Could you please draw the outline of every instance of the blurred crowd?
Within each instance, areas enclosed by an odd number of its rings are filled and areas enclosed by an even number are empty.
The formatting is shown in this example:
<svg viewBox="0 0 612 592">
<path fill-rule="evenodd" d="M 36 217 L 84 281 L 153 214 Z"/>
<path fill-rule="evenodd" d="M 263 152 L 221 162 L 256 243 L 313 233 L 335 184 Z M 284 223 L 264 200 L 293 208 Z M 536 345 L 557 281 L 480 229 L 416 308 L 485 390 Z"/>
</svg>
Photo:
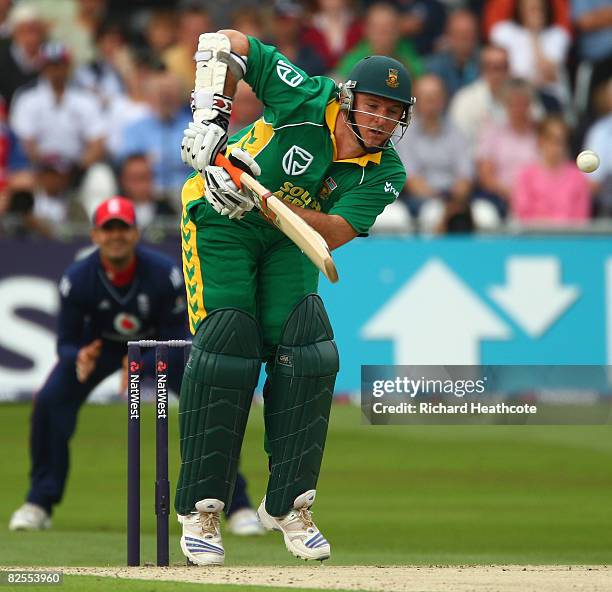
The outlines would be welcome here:
<svg viewBox="0 0 612 592">
<path fill-rule="evenodd" d="M 341 82 L 358 59 L 370 54 L 389 54 L 404 63 L 413 76 L 416 105 L 412 123 L 397 149 L 409 175 L 400 199 L 385 210 L 375 228 L 431 233 L 489 231 L 510 225 L 567 227 L 586 226 L 595 218 L 612 217 L 612 0 L 234 0 L 225 3 L 208 0 L 0 0 L 0 233 L 62 237 L 81 222 L 85 226 L 99 201 L 118 193 L 134 201 L 139 225 L 145 228 L 163 219 L 174 225 L 180 212 L 180 188 L 188 171 L 179 158 L 182 133 L 190 120 L 189 97 L 195 74 L 194 54 L 200 32 L 232 27 L 271 43 L 310 75 L 329 75 Z M 240 82 L 230 126 L 235 132 L 260 116 L 263 107 L 246 84 Z M 601 168 L 586 176 L 575 167 L 574 157 L 584 146 L 600 154 Z"/>
</svg>

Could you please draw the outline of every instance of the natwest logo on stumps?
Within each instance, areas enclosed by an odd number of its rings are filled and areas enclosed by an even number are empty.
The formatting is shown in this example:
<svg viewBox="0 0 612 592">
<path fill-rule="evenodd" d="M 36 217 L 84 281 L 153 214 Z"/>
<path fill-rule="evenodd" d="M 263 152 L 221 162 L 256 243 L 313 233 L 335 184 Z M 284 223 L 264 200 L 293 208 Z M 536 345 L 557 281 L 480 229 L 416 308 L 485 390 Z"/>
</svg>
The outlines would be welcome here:
<svg viewBox="0 0 612 592">
<path fill-rule="evenodd" d="M 167 372 L 168 365 L 166 361 L 159 359 L 156 363 L 156 377 L 157 385 L 156 392 L 157 414 L 157 419 L 167 418 L 167 406 L 168 402 L 167 381 Z"/>
</svg>

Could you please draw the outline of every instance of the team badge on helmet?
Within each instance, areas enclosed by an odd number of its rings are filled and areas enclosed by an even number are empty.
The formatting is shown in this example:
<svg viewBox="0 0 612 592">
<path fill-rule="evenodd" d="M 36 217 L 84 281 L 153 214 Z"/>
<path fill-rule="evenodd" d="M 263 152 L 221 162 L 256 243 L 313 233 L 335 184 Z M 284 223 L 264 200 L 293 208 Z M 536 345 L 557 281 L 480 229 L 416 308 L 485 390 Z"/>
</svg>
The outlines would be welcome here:
<svg viewBox="0 0 612 592">
<path fill-rule="evenodd" d="M 402 138 L 411 120 L 412 110 L 416 100 L 412 95 L 412 83 L 410 75 L 405 66 L 397 60 L 387 56 L 376 55 L 364 58 L 357 63 L 349 73 L 346 82 L 340 84 L 338 97 L 340 108 L 347 112 L 348 116 L 347 123 L 366 152 L 371 153 L 390 148 Z M 358 93 L 366 93 L 399 102 L 403 105 L 403 112 L 400 118 L 394 119 L 396 127 L 384 145 L 366 147 L 355 122 L 354 114 L 357 112 L 354 105 L 354 96 Z M 371 114 L 366 111 L 360 111 L 366 115 Z"/>
<path fill-rule="evenodd" d="M 397 69 L 393 69 L 391 67 L 388 71 L 388 74 L 386 82 L 387 86 L 391 88 L 398 88 L 399 86 L 399 73 Z"/>
</svg>

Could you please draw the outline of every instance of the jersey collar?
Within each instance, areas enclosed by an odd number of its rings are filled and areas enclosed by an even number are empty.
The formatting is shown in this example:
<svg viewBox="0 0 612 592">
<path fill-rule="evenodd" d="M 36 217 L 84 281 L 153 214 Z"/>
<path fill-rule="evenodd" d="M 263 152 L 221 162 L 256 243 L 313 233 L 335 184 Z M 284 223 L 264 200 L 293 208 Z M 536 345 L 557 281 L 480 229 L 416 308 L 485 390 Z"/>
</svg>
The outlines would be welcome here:
<svg viewBox="0 0 612 592">
<path fill-rule="evenodd" d="M 120 287 L 126 286 L 132 282 L 135 276 L 136 268 L 136 257 L 134 256 L 128 267 L 124 270 L 120 271 L 115 270 L 106 260 L 100 257 L 101 264 L 106 277 L 113 286 Z"/>
<path fill-rule="evenodd" d="M 336 100 L 332 100 L 326 108 L 325 115 L 326 123 L 330 131 L 330 136 L 332 141 L 334 154 L 334 162 L 340 162 L 355 163 L 362 167 L 366 167 L 369 161 L 375 164 L 380 164 L 382 155 L 382 151 L 371 154 L 365 154 L 359 157 L 340 159 L 336 159 L 337 151 L 336 140 L 334 135 L 337 118 L 340 111 L 340 103 Z"/>
</svg>

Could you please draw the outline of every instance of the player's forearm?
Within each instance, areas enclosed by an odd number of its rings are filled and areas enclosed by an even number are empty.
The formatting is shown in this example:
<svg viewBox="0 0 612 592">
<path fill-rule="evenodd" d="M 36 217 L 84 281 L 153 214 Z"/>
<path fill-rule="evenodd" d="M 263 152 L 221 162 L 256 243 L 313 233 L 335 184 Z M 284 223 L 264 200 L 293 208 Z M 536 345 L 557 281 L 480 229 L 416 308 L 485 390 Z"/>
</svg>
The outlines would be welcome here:
<svg viewBox="0 0 612 592">
<path fill-rule="evenodd" d="M 232 53 L 233 52 L 241 56 L 248 56 L 250 45 L 247 37 L 240 31 L 229 29 L 219 30 L 218 32 L 228 37 L 230 41 Z M 229 97 L 233 97 L 235 93 L 238 81 L 234 77 L 228 68 L 224 89 L 224 94 Z"/>
<path fill-rule="evenodd" d="M 406 186 L 410 194 L 415 197 L 424 198 L 428 198 L 435 197 L 437 193 L 434 189 L 430 187 L 426 180 L 422 177 L 418 176 L 410 176 L 406 182 Z"/>
<path fill-rule="evenodd" d="M 37 144 L 34 139 L 22 139 L 21 143 L 24 150 L 28 158 L 31 163 L 36 164 L 39 160 L 39 153 Z"/>
<path fill-rule="evenodd" d="M 97 162 L 103 158 L 105 151 L 105 144 L 104 139 L 100 138 L 95 140 L 91 140 L 87 145 L 85 151 L 81 160 L 81 165 L 86 168 Z"/>
<path fill-rule="evenodd" d="M 346 220 L 340 216 L 331 214 L 327 214 L 308 209 L 295 206 L 284 202 L 287 206 L 297 214 L 319 233 L 326 241 L 331 251 L 335 249 L 355 238 L 357 234 L 350 224 Z"/>
<path fill-rule="evenodd" d="M 536 61 L 536 73 L 538 80 L 542 83 L 547 83 L 554 82 L 557 78 L 557 65 L 546 57 L 539 41 L 540 40 L 534 39 L 534 45 Z"/>
<path fill-rule="evenodd" d="M 507 197 L 507 189 L 499 182 L 493 165 L 488 161 L 480 161 L 477 166 L 478 170 L 478 177 L 480 186 L 486 191 L 497 194 L 501 197 Z"/>
<path fill-rule="evenodd" d="M 584 14 L 576 20 L 576 25 L 579 30 L 583 32 L 588 32 L 595 31 L 612 26 L 612 6 L 607 6 L 589 11 Z"/>
<path fill-rule="evenodd" d="M 452 187 L 451 192 L 451 197 L 456 200 L 463 201 L 469 198 L 472 188 L 472 184 L 471 180 L 464 178 L 458 178 L 455 182 Z"/>
</svg>

